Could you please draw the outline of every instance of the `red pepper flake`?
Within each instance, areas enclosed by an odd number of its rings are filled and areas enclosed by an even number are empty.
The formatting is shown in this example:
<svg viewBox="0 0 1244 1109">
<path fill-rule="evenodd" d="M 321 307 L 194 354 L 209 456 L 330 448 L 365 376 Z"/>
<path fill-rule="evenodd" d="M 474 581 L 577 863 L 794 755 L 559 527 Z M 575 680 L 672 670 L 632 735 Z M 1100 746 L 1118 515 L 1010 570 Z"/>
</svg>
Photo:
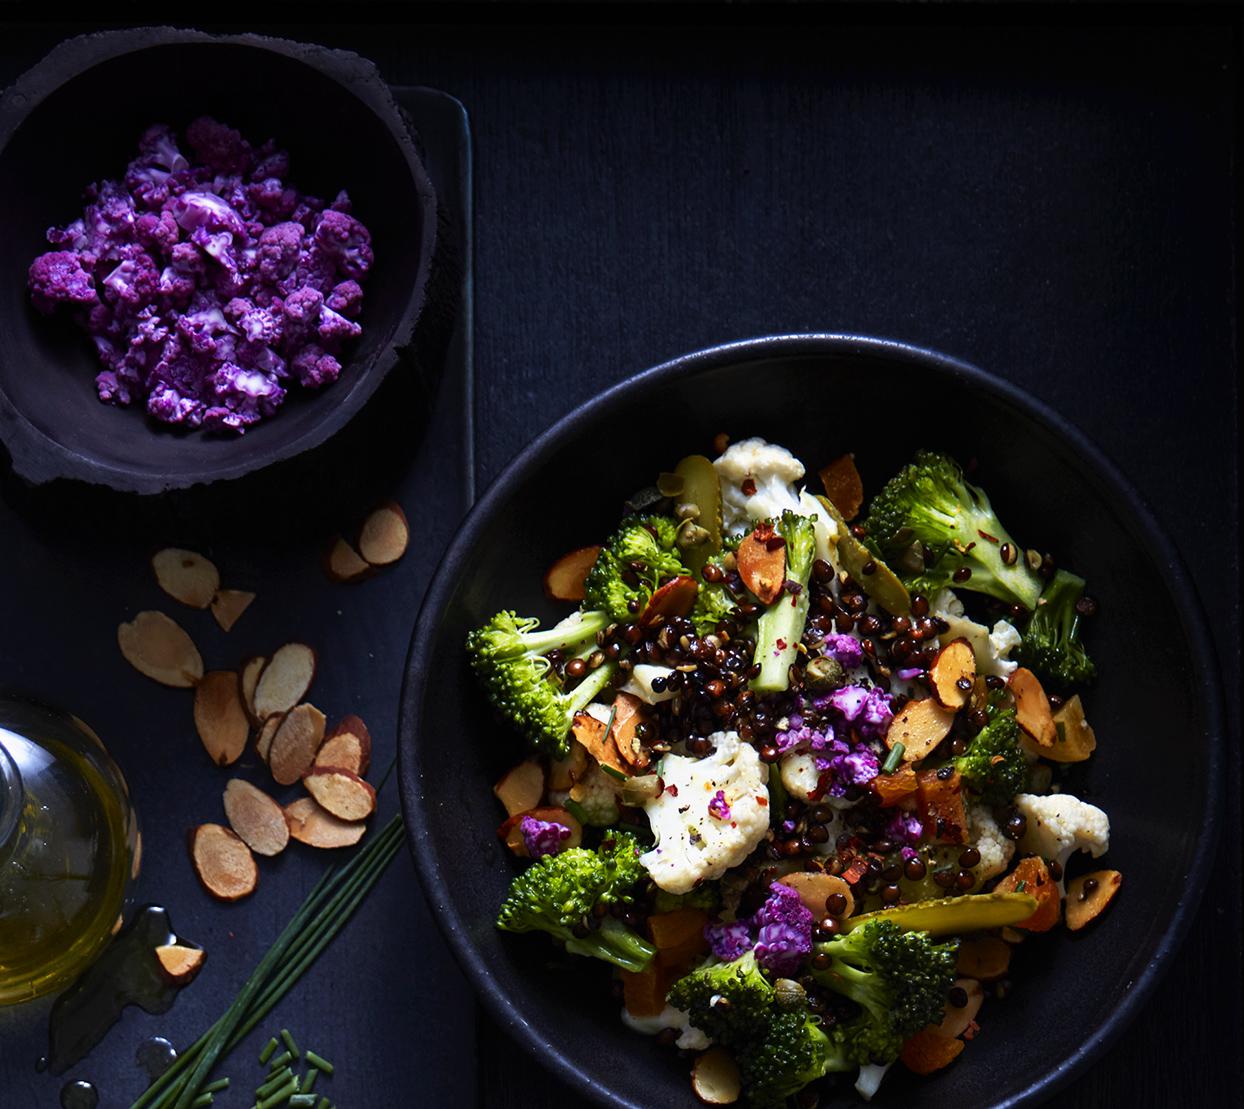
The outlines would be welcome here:
<svg viewBox="0 0 1244 1109">
<path fill-rule="evenodd" d="M 783 638 L 779 637 L 776 641 L 776 645 L 779 650 L 785 650 L 787 646 L 786 642 Z"/>
<path fill-rule="evenodd" d="M 850 884 L 858 883 L 868 871 L 868 864 L 867 860 L 861 857 L 855 857 L 850 863 L 842 872 L 841 877 Z"/>
<path fill-rule="evenodd" d="M 977 529 L 977 534 L 983 539 L 997 545 L 999 542 L 998 538 L 980 529 Z"/>
<path fill-rule="evenodd" d="M 757 487 L 755 481 L 750 475 L 741 483 L 741 489 L 745 496 L 750 497 L 756 495 Z"/>
<path fill-rule="evenodd" d="M 758 795 L 755 799 L 757 803 L 760 807 L 767 807 L 769 803 L 767 797 Z"/>
<path fill-rule="evenodd" d="M 678 787 L 672 783 L 665 787 L 664 791 L 668 793 L 672 797 L 676 798 L 678 795 Z"/>
</svg>

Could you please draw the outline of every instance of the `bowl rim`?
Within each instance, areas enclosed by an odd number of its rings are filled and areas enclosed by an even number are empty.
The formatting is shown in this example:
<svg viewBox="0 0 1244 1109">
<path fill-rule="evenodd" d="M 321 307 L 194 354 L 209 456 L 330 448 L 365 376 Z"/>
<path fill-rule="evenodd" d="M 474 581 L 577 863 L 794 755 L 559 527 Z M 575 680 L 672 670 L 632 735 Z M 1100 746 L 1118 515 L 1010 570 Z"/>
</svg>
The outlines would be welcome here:
<svg viewBox="0 0 1244 1109">
<path fill-rule="evenodd" d="M 186 467 L 163 473 L 103 460 L 74 449 L 38 428 L 0 385 L 0 435 L 15 472 L 34 485 L 67 478 L 130 493 L 153 494 L 238 479 L 292 459 L 325 443 L 350 423 L 401 359 L 425 305 L 437 238 L 438 199 L 417 147 L 414 130 L 375 63 L 352 51 L 252 32 L 225 34 L 161 25 L 86 32 L 60 42 L 0 93 L 0 158 L 30 115 L 48 98 L 97 65 L 151 49 L 184 45 L 245 47 L 279 55 L 321 74 L 375 115 L 396 141 L 422 214 L 423 226 L 414 283 L 387 342 L 374 353 L 371 368 L 299 435 L 254 458 L 202 468 Z"/>
<path fill-rule="evenodd" d="M 428 802 L 420 786 L 415 725 L 427 679 L 429 644 L 457 581 L 459 569 L 495 508 L 582 423 L 605 417 L 635 394 L 681 378 L 761 357 L 860 355 L 901 360 L 961 380 L 1013 406 L 1066 440 L 1077 462 L 1096 474 L 1134 519 L 1159 564 L 1164 565 L 1192 652 L 1209 735 L 1204 820 L 1179 903 L 1151 958 L 1110 1016 L 1071 1054 L 1017 1093 L 991 1104 L 993 1109 L 1009 1109 L 1039 1103 L 1067 1085 L 1113 1044 L 1140 1009 L 1169 966 L 1201 902 L 1220 829 L 1223 798 L 1222 774 L 1224 716 L 1220 674 L 1202 603 L 1180 555 L 1146 503 L 1109 458 L 1066 418 L 1016 385 L 963 360 L 908 342 L 846 333 L 802 332 L 731 341 L 670 359 L 619 382 L 568 412 L 511 458 L 469 512 L 434 573 L 419 611 L 408 652 L 400 704 L 398 739 L 399 785 L 409 848 L 433 914 L 459 964 L 497 1022 L 561 1080 L 600 1105 L 638 1109 L 642 1106 L 588 1080 L 547 1036 L 520 1015 L 517 1004 L 501 992 L 457 912 L 441 894 L 445 880 L 435 859 L 426 817 Z"/>
</svg>

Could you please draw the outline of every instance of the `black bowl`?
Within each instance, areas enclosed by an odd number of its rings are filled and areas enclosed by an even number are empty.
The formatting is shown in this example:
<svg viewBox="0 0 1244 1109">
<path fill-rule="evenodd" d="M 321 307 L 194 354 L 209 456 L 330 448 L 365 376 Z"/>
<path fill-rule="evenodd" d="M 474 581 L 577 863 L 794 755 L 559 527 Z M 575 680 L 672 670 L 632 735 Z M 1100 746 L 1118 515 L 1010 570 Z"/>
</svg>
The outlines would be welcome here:
<svg viewBox="0 0 1244 1109">
<path fill-rule="evenodd" d="M 1089 640 L 1102 677 L 1085 698 L 1101 746 L 1067 781 L 1067 789 L 1106 808 L 1112 819 L 1112 848 L 1105 862 L 1125 874 L 1122 897 L 1094 927 L 1074 936 L 1060 929 L 1019 949 L 1006 1002 L 987 1001 L 981 1018 L 988 1032 L 950 1069 L 923 1081 L 895 1067 L 874 1104 L 1005 1106 L 1035 1103 L 1069 1081 L 1117 1036 L 1145 999 L 1184 933 L 1202 891 L 1218 820 L 1222 724 L 1217 669 L 1198 602 L 1171 544 L 1112 465 L 1066 421 L 1019 391 L 961 362 L 901 344 L 849 337 L 811 335 L 758 339 L 693 354 L 643 373 L 576 410 L 528 446 L 484 495 L 451 546 L 430 588 L 415 630 L 403 698 L 400 744 L 402 793 L 412 850 L 437 918 L 466 971 L 500 1024 L 584 1095 L 612 1106 L 693 1105 L 685 1060 L 622 1027 L 603 966 L 556 956 L 546 937 L 502 935 L 492 923 L 515 867 L 493 833 L 500 816 L 489 785 L 523 754 L 517 738 L 495 724 L 463 660 L 465 633 L 504 606 L 552 620 L 565 612 L 543 598 L 541 575 L 554 556 L 608 533 L 622 499 L 684 453 L 709 450 L 714 432 L 769 437 L 814 466 L 853 449 L 868 488 L 876 489 L 920 444 L 979 459 L 979 478 L 1017 539 L 1038 544 L 1087 577 L 1101 607 Z M 859 1102 L 847 1083 L 834 1105 Z"/>
<path fill-rule="evenodd" d="M 0 250 L 0 431 L 18 474 L 35 483 L 66 477 L 145 494 L 237 477 L 316 447 L 345 425 L 369 398 L 411 338 L 423 302 L 435 240 L 436 201 L 409 129 L 374 65 L 350 53 L 254 35 L 216 37 L 202 32 L 157 28 L 95 34 L 67 41 L 19 79 L 0 102 L 0 205 L 7 229 Z M 239 437 L 172 430 L 149 419 L 140 405 L 125 409 L 104 405 L 96 397 L 93 380 L 98 367 L 91 344 L 67 317 L 43 317 L 31 307 L 25 285 L 28 265 L 46 246 L 44 231 L 80 215 L 82 190 L 89 182 L 120 175 L 137 148 L 138 137 L 152 122 L 166 122 L 179 130 L 200 114 L 214 115 L 257 143 L 271 137 L 291 153 L 291 179 L 302 191 L 329 196 L 346 187 L 357 215 L 372 231 L 376 259 L 366 287 L 362 337 L 345 358 L 340 380 L 317 394 L 294 389 L 277 416 Z"/>
</svg>

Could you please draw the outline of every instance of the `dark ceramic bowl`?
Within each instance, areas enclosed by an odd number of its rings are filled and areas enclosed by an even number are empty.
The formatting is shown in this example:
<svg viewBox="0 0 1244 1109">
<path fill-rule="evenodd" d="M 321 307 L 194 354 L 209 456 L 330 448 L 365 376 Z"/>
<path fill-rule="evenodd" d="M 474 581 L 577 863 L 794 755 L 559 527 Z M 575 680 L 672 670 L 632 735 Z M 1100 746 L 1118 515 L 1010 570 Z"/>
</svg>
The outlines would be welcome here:
<svg viewBox="0 0 1244 1109">
<path fill-rule="evenodd" d="M 5 212 L 5 234 L 0 250 L 0 431 L 17 473 L 33 483 L 66 477 L 144 494 L 234 478 L 299 454 L 324 442 L 358 412 L 410 342 L 424 298 L 435 240 L 436 200 L 407 125 L 374 65 L 350 53 L 253 35 L 227 37 L 163 28 L 93 34 L 65 42 L 17 81 L 0 102 L 0 211 Z M 172 430 L 149 419 L 141 407 L 117 408 L 98 402 L 93 383 L 98 364 L 88 338 L 65 316 L 44 317 L 31 308 L 25 284 L 28 265 L 47 246 L 44 231 L 80 215 L 82 190 L 91 181 L 120 176 L 146 126 L 165 121 L 179 130 L 201 113 L 214 115 L 257 143 L 271 137 L 291 154 L 291 179 L 302 191 L 328 197 L 345 187 L 354 201 L 354 212 L 372 231 L 376 261 L 366 286 L 362 338 L 347 352 L 340 380 L 316 394 L 294 388 L 278 415 L 239 437 Z"/>
<path fill-rule="evenodd" d="M 885 1106 L 1013 1106 L 1038 1102 L 1082 1072 L 1138 1011 L 1179 942 L 1201 895 L 1216 829 L 1222 726 L 1216 665 L 1198 603 L 1175 552 L 1138 497 L 1100 453 L 1063 419 L 1011 386 L 961 362 L 893 342 L 812 335 L 760 339 L 699 352 L 650 370 L 608 391 L 563 419 L 524 450 L 478 503 L 447 553 L 427 596 L 412 642 L 401 718 L 401 781 L 412 850 L 435 913 L 463 966 L 499 1023 L 582 1094 L 611 1106 L 693 1105 L 685 1059 L 622 1027 L 604 966 L 558 956 L 545 936 L 506 936 L 492 925 L 515 868 L 494 833 L 501 816 L 489 786 L 524 753 L 515 735 L 496 725 L 463 659 L 465 634 L 503 606 L 553 621 L 565 613 L 542 596 L 541 576 L 553 557 L 608 533 L 623 498 L 684 453 L 709 450 L 714 432 L 762 436 L 787 446 L 812 467 L 853 449 L 867 486 L 874 490 L 907 459 L 907 447 L 853 434 L 837 396 L 903 396 L 905 409 L 945 413 L 954 436 L 943 443 L 930 431 L 922 443 L 979 459 L 979 477 L 1014 535 L 1049 550 L 1088 579 L 1101 607 L 1089 640 L 1102 677 L 1084 699 L 1101 744 L 1092 760 L 1069 775 L 1067 789 L 1106 808 L 1113 824 L 1108 864 L 1125 874 L 1122 897 L 1096 925 L 1074 936 L 1061 928 L 1018 949 L 1009 999 L 985 1002 L 986 1034 L 952 1068 L 924 1081 L 895 1066 L 873 1104 Z M 1179 774 L 1157 772 L 1171 736 L 1179 736 Z M 847 1081 L 832 1104 L 858 1104 Z M 1136 684 L 1137 644 L 1143 644 L 1145 680 Z M 1162 696 L 1144 695 L 1160 677 Z"/>
</svg>

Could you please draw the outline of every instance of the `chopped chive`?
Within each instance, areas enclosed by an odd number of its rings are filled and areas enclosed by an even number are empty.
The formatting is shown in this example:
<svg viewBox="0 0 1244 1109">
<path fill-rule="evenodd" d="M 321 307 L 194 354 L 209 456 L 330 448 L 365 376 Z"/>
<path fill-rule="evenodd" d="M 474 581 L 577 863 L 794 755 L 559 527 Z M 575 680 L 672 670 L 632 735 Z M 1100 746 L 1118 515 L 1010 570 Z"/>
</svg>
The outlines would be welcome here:
<svg viewBox="0 0 1244 1109">
<path fill-rule="evenodd" d="M 305 1054 L 305 1060 L 309 1066 L 313 1066 L 331 1076 L 334 1072 L 334 1068 L 332 1064 L 313 1051 L 308 1049 Z"/>
<path fill-rule="evenodd" d="M 315 1095 L 309 1094 L 299 1093 L 291 1096 L 288 1103 L 291 1109 L 313 1109 L 316 1100 Z"/>
<path fill-rule="evenodd" d="M 579 803 L 573 799 L 567 798 L 563 803 L 563 807 L 582 825 L 588 824 L 587 815 L 585 811 Z"/>
<path fill-rule="evenodd" d="M 331 1109 L 332 1103 L 326 1096 L 322 1096 L 317 1104 L 316 1109 Z"/>
<path fill-rule="evenodd" d="M 287 1066 L 268 1077 L 256 1090 L 257 1099 L 262 1099 L 289 1080 L 293 1075 L 292 1070 Z"/>
<path fill-rule="evenodd" d="M 314 1086 L 320 1072 L 317 1068 L 311 1067 L 304 1076 L 301 1083 L 299 1093 L 310 1093 Z"/>
<path fill-rule="evenodd" d="M 622 772 L 616 768 L 605 763 L 599 763 L 599 769 L 610 777 L 623 782 L 627 781 L 627 776 Z"/>
<path fill-rule="evenodd" d="M 192 1109 L 205 1109 L 213 1104 L 214 1100 L 214 1095 L 209 1092 L 203 1092 L 194 1099 L 191 1104 Z"/>
<path fill-rule="evenodd" d="M 287 1028 L 283 1028 L 280 1033 L 282 1039 L 294 1059 L 298 1059 L 302 1056 L 292 1035 Z"/>
<path fill-rule="evenodd" d="M 278 1046 L 278 1040 L 273 1036 L 265 1045 L 259 1056 L 259 1063 L 262 1065 L 267 1064 L 275 1052 Z"/>
<path fill-rule="evenodd" d="M 284 1103 L 297 1091 L 297 1080 L 292 1074 L 286 1084 L 280 1087 L 258 1103 L 258 1109 L 270 1109 L 274 1106 Z"/>
<path fill-rule="evenodd" d="M 203 1087 L 201 1093 L 212 1093 L 222 1091 L 228 1088 L 231 1080 L 227 1077 L 223 1077 L 212 1082 Z"/>
<path fill-rule="evenodd" d="M 893 774 L 901 761 L 905 752 L 905 745 L 900 741 L 894 744 L 889 753 L 881 768 L 881 772 L 887 774 Z"/>
<path fill-rule="evenodd" d="M 296 1058 L 291 1051 L 285 1050 L 271 1060 L 270 1071 L 273 1071 L 289 1064 Z"/>
<path fill-rule="evenodd" d="M 1016 886 L 1015 892 L 1019 893 L 1023 893 L 1026 889 L 1026 880 L 1020 880 Z"/>
</svg>

